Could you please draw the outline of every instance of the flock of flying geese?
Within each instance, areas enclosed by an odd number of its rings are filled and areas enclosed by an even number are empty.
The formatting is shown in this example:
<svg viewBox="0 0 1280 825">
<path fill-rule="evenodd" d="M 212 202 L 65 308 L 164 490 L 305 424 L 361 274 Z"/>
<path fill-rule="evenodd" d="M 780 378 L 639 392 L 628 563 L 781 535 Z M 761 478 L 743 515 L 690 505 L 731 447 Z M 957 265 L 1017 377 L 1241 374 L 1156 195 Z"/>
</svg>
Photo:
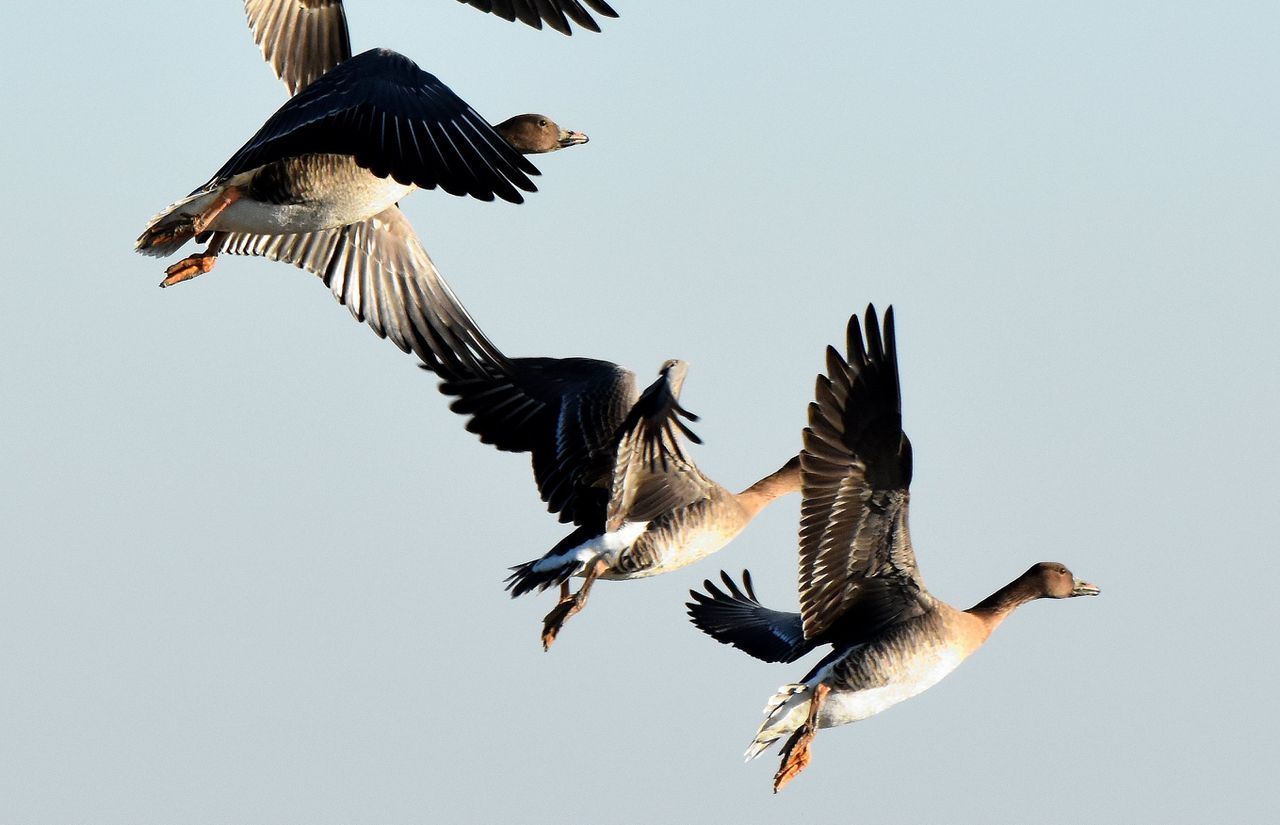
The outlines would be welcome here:
<svg viewBox="0 0 1280 825">
<path fill-rule="evenodd" d="M 798 490 L 803 495 L 799 534 L 799 614 L 773 610 L 759 603 L 748 571 L 739 583 L 722 571 L 723 588 L 708 580 L 687 606 L 694 625 L 713 638 L 768 662 L 791 662 L 823 645 L 831 649 L 802 679 L 778 690 L 746 755 L 749 760 L 786 735 L 775 793 L 807 765 L 815 731 L 867 718 L 934 685 L 974 651 L 1017 606 L 1032 600 L 1098 594 L 1059 563 L 1039 563 L 967 611 L 930 596 L 918 572 L 907 520 L 913 454 L 902 424 L 893 309 L 850 318 L 844 354 L 828 346 L 826 372 L 818 376 L 799 455 L 736 495 L 702 474 L 686 454 L 684 441 L 701 443 L 684 422 L 697 419 L 678 402 L 688 366 L 678 359 L 663 363 L 656 381 L 641 390 L 630 369 L 590 358 L 508 358 L 480 330 L 428 257 L 397 203 L 416 188 L 520 203 L 538 172 L 525 156 L 587 143 L 586 134 L 562 129 L 547 116 L 524 113 L 493 126 L 431 74 L 396 52 L 378 48 L 352 56 L 342 0 L 245 0 L 252 36 L 292 97 L 204 184 L 153 219 L 136 243 L 139 253 L 166 257 L 192 239 L 207 246 L 166 269 L 165 287 L 211 271 L 219 254 L 265 256 L 317 274 L 351 313 L 439 376 L 441 390 L 481 441 L 504 451 L 529 452 L 540 497 L 573 530 L 542 557 L 514 567 L 506 585 L 514 597 L 558 585 L 559 601 L 543 622 L 542 643 L 549 649 L 566 621 L 583 608 L 595 580 L 643 578 L 684 567 L 725 546 L 774 498 Z M 498 17 L 570 34 L 572 25 L 599 32 L 595 16 L 618 16 L 603 0 L 459 0 Z"/>
</svg>

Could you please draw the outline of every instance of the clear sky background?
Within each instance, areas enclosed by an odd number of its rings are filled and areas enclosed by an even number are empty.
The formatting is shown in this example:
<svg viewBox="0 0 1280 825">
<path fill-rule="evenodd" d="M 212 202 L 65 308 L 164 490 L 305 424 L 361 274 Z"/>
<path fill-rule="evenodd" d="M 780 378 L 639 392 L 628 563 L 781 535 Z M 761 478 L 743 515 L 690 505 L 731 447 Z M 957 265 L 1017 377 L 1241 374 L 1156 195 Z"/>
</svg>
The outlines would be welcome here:
<svg viewBox="0 0 1280 825">
<path fill-rule="evenodd" d="M 532 109 L 591 135 L 591 144 L 539 159 L 541 191 L 519 207 L 417 192 L 404 205 L 442 271 L 491 337 L 511 355 L 601 356 L 633 367 L 645 383 L 670 356 L 692 362 L 683 402 L 701 415 L 699 466 L 739 490 L 795 453 L 824 348 L 869 301 L 897 306 L 906 426 L 916 450 L 912 529 L 922 571 L 935 596 L 968 607 L 1039 559 L 1060 561 L 1103 589 L 1098 599 L 1035 603 L 1020 610 L 974 658 L 936 688 L 876 718 L 819 733 L 812 766 L 779 797 L 768 792 L 777 757 L 740 764 L 768 696 L 811 664 L 765 665 L 698 634 L 684 618 L 685 591 L 720 569 L 750 567 L 767 604 L 794 609 L 797 496 L 778 503 L 716 558 L 650 581 L 600 584 L 549 655 L 537 643 L 551 595 L 510 600 L 501 587 L 508 566 L 539 556 L 565 533 L 538 501 L 526 457 L 498 453 L 468 434 L 415 362 L 353 321 L 312 276 L 279 264 L 230 258 L 194 282 L 159 291 L 164 264 L 130 251 L 149 217 L 208 178 L 285 98 L 253 46 L 238 2 L 29 4 L 10 9 L 2 66 L 5 286 L 0 329 L 0 821 L 28 823 L 773 822 L 1260 822 L 1277 815 L 1276 547 L 1280 516 L 1280 282 L 1280 6 L 1272 2 L 735 3 L 621 0 L 603 35 L 537 33 L 445 0 L 353 0 L 349 12 L 356 50 L 382 45 L 407 53 L 494 121 Z"/>
</svg>

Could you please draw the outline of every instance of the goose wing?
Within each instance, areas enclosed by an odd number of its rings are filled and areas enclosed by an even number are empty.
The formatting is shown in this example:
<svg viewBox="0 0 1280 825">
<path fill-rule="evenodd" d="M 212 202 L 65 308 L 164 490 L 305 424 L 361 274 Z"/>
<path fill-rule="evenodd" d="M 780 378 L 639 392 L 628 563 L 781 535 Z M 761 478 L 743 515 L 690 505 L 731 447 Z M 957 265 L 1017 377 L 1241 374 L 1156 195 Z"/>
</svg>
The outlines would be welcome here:
<svg viewBox="0 0 1280 825">
<path fill-rule="evenodd" d="M 687 456 L 681 445 L 681 434 L 696 444 L 702 442 L 680 419 L 697 420 L 697 416 L 681 407 L 678 398 L 687 370 L 686 362 L 675 360 L 664 363 L 658 379 L 643 391 L 622 425 L 617 448 L 605 529 L 615 530 L 625 521 L 648 521 L 660 515 L 707 497 L 715 487 Z"/>
<path fill-rule="evenodd" d="M 481 441 L 505 451 L 530 453 L 537 487 L 550 512 L 558 513 L 561 521 L 602 529 L 607 513 L 618 433 L 639 398 L 634 373 L 616 364 L 588 358 L 520 358 L 468 363 L 466 358 L 444 358 L 433 368 L 441 377 L 440 392 L 455 397 L 450 409 L 469 418 L 466 429 L 480 436 Z"/>
<path fill-rule="evenodd" d="M 865 319 L 866 341 L 856 315 L 849 321 L 846 359 L 830 346 L 827 352 L 827 374 L 818 376 L 815 401 L 809 406 L 809 425 L 803 434 L 799 580 L 799 594 L 805 638 L 813 640 L 836 623 L 870 629 L 922 613 L 932 602 L 920 578 L 908 530 L 908 491 L 912 470 L 911 445 L 902 429 L 900 388 L 892 307 L 885 314 L 882 334 L 874 307 L 868 306 Z"/>
<path fill-rule="evenodd" d="M 343 61 L 351 57 L 351 45 L 342 0 L 245 0 L 245 11 L 255 42 L 279 79 L 284 82 L 292 96 Z"/>
<path fill-rule="evenodd" d="M 293 95 L 352 55 L 350 37 L 342 0 L 245 0 L 245 12 L 255 42 L 277 76 Z M 587 30 L 599 33 L 600 27 L 587 9 L 606 17 L 618 17 L 617 12 L 601 0 L 459 0 L 478 9 L 510 21 L 518 20 L 538 29 L 545 23 L 552 28 L 567 35 L 572 33 L 570 21 Z"/>
<path fill-rule="evenodd" d="M 360 223 L 315 232 L 278 235 L 258 235 L 246 233 L 217 233 L 211 240 L 210 251 L 226 254 L 265 257 L 297 266 L 320 277 L 340 303 L 346 305 L 356 319 L 368 324 L 379 337 L 390 338 L 402 351 L 414 353 L 428 365 L 438 364 L 438 352 L 448 352 L 450 357 L 502 361 L 502 356 L 473 321 L 422 246 L 406 216 L 397 206 L 393 206 Z"/>
<path fill-rule="evenodd" d="M 686 603 L 687 612 L 693 624 L 705 633 L 720 642 L 734 646 L 760 660 L 770 662 L 793 662 L 815 647 L 813 640 L 805 638 L 800 614 L 774 610 L 763 606 L 755 594 L 750 573 L 744 569 L 742 576 L 743 583 L 740 588 L 729 574 L 722 570 L 720 575 L 724 585 L 724 591 L 709 579 L 703 581 L 706 593 L 690 589 L 691 601 Z"/>
<path fill-rule="evenodd" d="M 544 22 L 551 28 L 566 35 L 572 34 L 570 21 L 585 29 L 594 32 L 600 32 L 599 25 L 587 10 L 588 8 L 604 17 L 617 18 L 619 14 L 602 0 L 507 0 L 458 0 L 482 11 L 493 14 L 508 21 L 520 21 L 536 29 L 541 29 Z"/>
<path fill-rule="evenodd" d="M 290 98 L 213 177 L 213 185 L 276 160 L 310 154 L 350 155 L 373 174 L 427 189 L 439 187 L 451 194 L 492 201 L 495 196 L 517 204 L 524 199 L 518 190 L 537 191 L 528 176 L 538 174 L 537 169 L 498 134 L 490 124 L 439 80 L 407 58 L 390 50 L 375 49 L 345 60 Z"/>
</svg>

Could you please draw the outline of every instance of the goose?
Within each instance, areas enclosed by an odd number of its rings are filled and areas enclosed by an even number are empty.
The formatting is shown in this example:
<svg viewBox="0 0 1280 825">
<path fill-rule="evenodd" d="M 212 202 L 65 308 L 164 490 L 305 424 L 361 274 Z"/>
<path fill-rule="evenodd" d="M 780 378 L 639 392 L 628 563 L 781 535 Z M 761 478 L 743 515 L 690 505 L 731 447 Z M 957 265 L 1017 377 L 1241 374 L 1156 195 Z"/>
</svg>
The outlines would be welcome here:
<svg viewBox="0 0 1280 825">
<path fill-rule="evenodd" d="M 820 645 L 833 648 L 800 682 L 783 686 L 769 701 L 765 718 L 745 755 L 750 761 L 788 733 L 773 791 L 778 792 L 810 762 L 810 744 L 817 730 L 866 719 L 933 686 L 973 653 L 1017 607 L 1035 599 L 1098 595 L 1100 588 L 1076 578 L 1063 564 L 1041 561 L 969 610 L 958 610 L 928 593 L 918 570 L 907 521 L 913 450 L 902 428 L 899 374 L 892 306 L 885 312 L 882 333 L 873 305 L 865 312 L 865 342 L 856 314 L 849 320 L 846 358 L 829 346 L 826 373 L 818 378 L 801 452 L 802 502 L 799 536 L 799 614 L 768 609 L 757 600 L 749 571 L 744 571 L 742 588 L 722 570 L 723 590 L 707 580 L 687 605 L 692 622 L 712 638 L 768 662 L 792 662 Z"/>
<path fill-rule="evenodd" d="M 586 134 L 562 129 L 544 115 L 522 114 L 492 126 L 433 75 L 392 50 L 374 49 L 344 60 L 293 96 L 203 185 L 153 218 L 136 243 L 137 252 L 166 258 L 192 238 L 209 246 L 169 267 L 160 286 L 168 287 L 212 270 L 219 254 L 259 255 L 293 264 L 319 275 L 337 298 L 381 337 L 389 337 L 399 348 L 428 360 L 427 326 L 439 320 L 442 296 L 449 291 L 397 204 L 415 188 L 440 188 L 453 195 L 521 203 L 525 192 L 537 191 L 529 176 L 540 173 L 523 155 L 550 152 L 587 142 Z"/>
<path fill-rule="evenodd" d="M 634 372 L 609 361 L 586 358 L 505 358 L 477 330 L 470 331 L 483 345 L 456 355 L 438 346 L 439 361 L 427 367 L 440 377 L 440 392 L 453 398 L 451 410 L 469 418 L 466 429 L 501 451 L 530 453 L 536 485 L 550 512 L 576 528 L 539 558 L 513 567 L 506 586 L 513 597 L 559 585 L 559 602 L 544 618 L 541 642 L 548 651 L 567 620 L 584 608 L 592 585 L 597 579 L 626 580 L 658 575 L 687 566 L 726 546 L 770 501 L 799 489 L 800 468 L 798 455 L 741 492 L 733 493 L 705 476 L 687 455 L 681 439 L 702 443 L 682 420 L 698 420 L 678 402 L 689 364 L 677 359 L 663 362 L 655 382 L 640 390 Z M 571 594 L 568 580 L 575 575 L 584 578 L 579 590 Z"/>
<path fill-rule="evenodd" d="M 342 0 L 245 0 L 245 12 L 255 40 L 267 61 L 293 94 L 351 55 L 348 29 Z M 567 35 L 572 34 L 571 21 L 584 29 L 599 33 L 599 25 L 583 5 L 601 16 L 616 18 L 618 13 L 601 0 L 506 0 L 459 0 L 477 9 L 513 22 L 517 20 L 539 30 L 544 22 L 553 29 Z"/>
</svg>

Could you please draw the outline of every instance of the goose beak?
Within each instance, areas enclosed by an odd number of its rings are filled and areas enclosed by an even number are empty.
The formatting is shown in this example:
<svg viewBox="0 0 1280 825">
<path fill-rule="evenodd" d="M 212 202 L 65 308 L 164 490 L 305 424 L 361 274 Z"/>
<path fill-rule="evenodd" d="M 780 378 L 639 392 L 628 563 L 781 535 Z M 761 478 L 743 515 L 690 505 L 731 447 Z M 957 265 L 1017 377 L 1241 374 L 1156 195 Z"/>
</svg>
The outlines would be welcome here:
<svg viewBox="0 0 1280 825">
<path fill-rule="evenodd" d="M 571 131 L 562 129 L 559 133 L 558 143 L 560 148 L 564 148 L 574 145 L 587 143 L 589 140 L 588 136 L 581 132 Z"/>
<path fill-rule="evenodd" d="M 1071 593 L 1071 597 L 1080 596 L 1095 596 L 1100 594 L 1100 588 L 1093 584 L 1075 579 L 1073 589 Z"/>
</svg>

